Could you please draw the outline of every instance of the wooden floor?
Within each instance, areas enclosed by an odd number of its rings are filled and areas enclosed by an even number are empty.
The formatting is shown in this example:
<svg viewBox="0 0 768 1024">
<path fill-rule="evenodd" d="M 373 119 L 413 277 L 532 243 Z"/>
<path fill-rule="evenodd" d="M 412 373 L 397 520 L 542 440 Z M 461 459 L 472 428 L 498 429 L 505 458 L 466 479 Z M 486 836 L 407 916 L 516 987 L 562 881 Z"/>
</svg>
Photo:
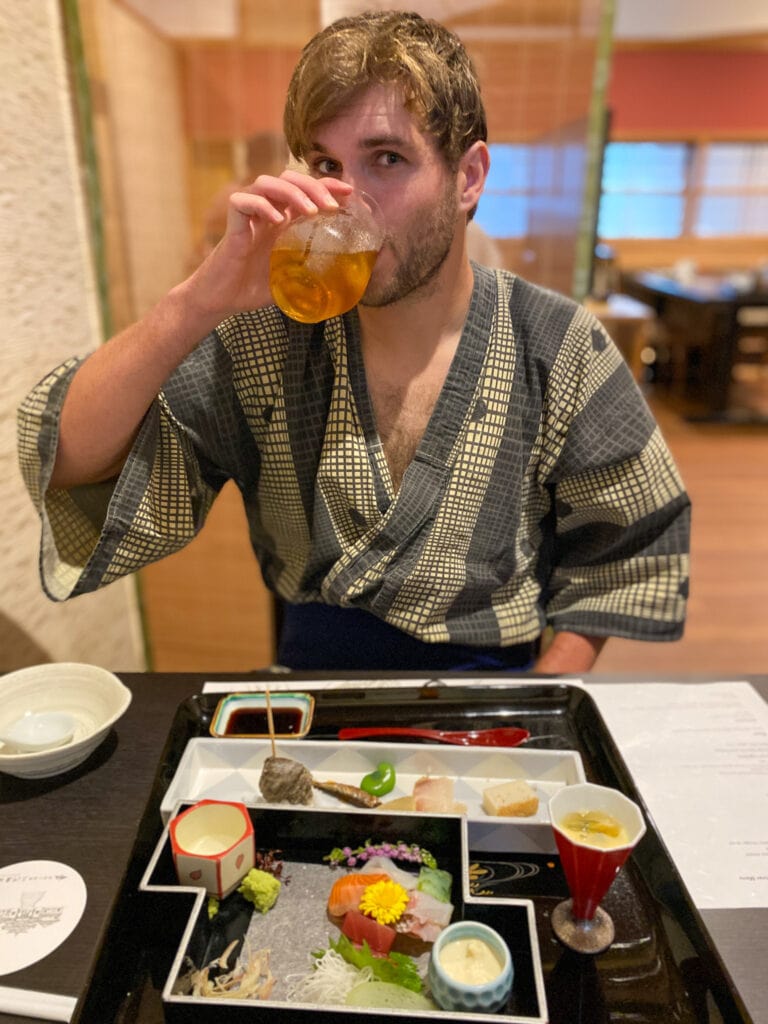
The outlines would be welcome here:
<svg viewBox="0 0 768 1024">
<path fill-rule="evenodd" d="M 768 426 L 731 426 L 689 423 L 662 395 L 648 395 L 693 500 L 691 594 L 685 638 L 675 643 L 655 644 L 610 640 L 595 668 L 600 673 L 640 673 L 663 678 L 666 674 L 715 673 L 723 679 L 768 672 Z M 233 487 L 219 498 L 206 528 L 190 548 L 141 573 L 146 618 L 154 668 L 159 671 L 248 671 L 271 663 L 273 652 L 272 603 L 263 586 L 249 545 L 241 503 Z"/>
</svg>

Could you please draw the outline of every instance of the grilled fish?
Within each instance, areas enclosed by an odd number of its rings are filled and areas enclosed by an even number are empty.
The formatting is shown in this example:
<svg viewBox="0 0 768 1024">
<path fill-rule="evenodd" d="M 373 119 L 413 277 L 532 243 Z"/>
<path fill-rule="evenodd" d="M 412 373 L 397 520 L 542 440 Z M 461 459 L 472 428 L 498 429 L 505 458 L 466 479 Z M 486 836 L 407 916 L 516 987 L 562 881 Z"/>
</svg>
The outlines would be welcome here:
<svg viewBox="0 0 768 1024">
<path fill-rule="evenodd" d="M 315 788 L 334 796 L 343 801 L 358 807 L 372 808 L 381 805 L 381 800 L 376 796 L 368 793 L 358 787 L 343 783 L 331 781 L 319 781 L 313 778 L 313 784 Z"/>
</svg>

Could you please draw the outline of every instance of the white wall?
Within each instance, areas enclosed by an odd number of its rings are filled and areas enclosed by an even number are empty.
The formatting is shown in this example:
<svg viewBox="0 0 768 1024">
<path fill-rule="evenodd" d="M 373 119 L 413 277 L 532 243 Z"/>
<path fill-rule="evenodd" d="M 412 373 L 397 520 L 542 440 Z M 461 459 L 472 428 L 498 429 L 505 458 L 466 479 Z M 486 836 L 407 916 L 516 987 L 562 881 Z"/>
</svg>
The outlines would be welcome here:
<svg viewBox="0 0 768 1024">
<path fill-rule="evenodd" d="M 22 483 L 16 460 L 15 410 L 26 392 L 46 371 L 73 353 L 86 354 L 100 342 L 97 303 L 89 252 L 57 0 L 0 0 L 0 205 L 0 288 L 3 334 L 0 346 L 0 479 L 4 488 L 0 521 L 0 671 L 42 661 L 85 661 L 115 670 L 141 670 L 145 663 L 134 581 L 128 580 L 59 606 L 45 599 L 38 576 L 38 521 Z"/>
<path fill-rule="evenodd" d="M 634 39 L 672 39 L 700 38 L 768 32 L 768 3 L 764 0 L 729 0 L 725 3 L 719 0 L 632 0 L 615 0 L 616 8 L 614 31 L 617 38 L 628 41 Z"/>
</svg>

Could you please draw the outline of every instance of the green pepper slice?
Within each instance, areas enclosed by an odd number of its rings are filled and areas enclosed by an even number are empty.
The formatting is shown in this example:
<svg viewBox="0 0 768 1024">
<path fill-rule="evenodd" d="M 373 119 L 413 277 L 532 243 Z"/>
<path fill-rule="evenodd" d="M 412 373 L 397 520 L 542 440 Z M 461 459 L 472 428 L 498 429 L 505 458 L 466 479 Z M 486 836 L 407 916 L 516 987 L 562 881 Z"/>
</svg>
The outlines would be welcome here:
<svg viewBox="0 0 768 1024">
<path fill-rule="evenodd" d="M 386 795 L 395 787 L 396 775 L 394 767 L 391 763 L 382 761 L 377 766 L 375 770 L 364 776 L 360 784 L 360 788 L 371 795 L 380 796 Z"/>
</svg>

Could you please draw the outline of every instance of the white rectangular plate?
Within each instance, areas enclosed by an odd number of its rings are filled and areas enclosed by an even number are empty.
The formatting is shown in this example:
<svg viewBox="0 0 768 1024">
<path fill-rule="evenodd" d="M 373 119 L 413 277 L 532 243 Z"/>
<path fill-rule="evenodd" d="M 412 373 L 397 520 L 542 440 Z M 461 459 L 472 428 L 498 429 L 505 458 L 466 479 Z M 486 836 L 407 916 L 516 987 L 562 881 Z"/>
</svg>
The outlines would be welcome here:
<svg viewBox="0 0 768 1024">
<path fill-rule="evenodd" d="M 290 740 L 276 742 L 276 756 L 296 758 L 308 769 L 316 781 L 332 781 L 355 786 L 383 760 L 395 765 L 397 785 L 382 802 L 412 794 L 415 782 L 422 776 L 450 777 L 454 781 L 454 799 L 466 805 L 471 849 L 486 852 L 555 852 L 547 799 L 563 786 L 585 781 L 582 759 L 577 751 L 490 747 L 453 747 L 419 744 Z M 166 824 L 178 805 L 204 799 L 235 800 L 253 806 L 265 803 L 258 786 L 263 762 L 273 753 L 269 740 L 196 738 L 189 741 L 172 782 L 161 803 L 161 816 Z M 525 778 L 539 795 L 539 809 L 534 816 L 523 818 L 490 817 L 482 808 L 483 789 L 514 778 Z M 316 788 L 312 806 L 319 809 L 354 810 L 370 815 L 369 809 L 356 808 Z M 387 812 L 386 806 L 374 810 Z"/>
</svg>

